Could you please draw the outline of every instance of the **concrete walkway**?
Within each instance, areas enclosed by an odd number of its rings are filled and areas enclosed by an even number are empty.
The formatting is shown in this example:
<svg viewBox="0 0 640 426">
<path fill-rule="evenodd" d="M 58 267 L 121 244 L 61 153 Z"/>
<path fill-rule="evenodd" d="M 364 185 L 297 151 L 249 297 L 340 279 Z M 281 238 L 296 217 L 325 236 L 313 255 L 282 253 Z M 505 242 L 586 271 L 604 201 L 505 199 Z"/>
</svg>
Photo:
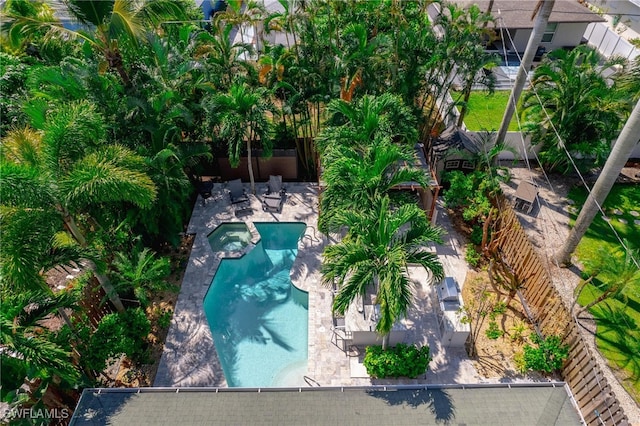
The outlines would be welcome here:
<svg viewBox="0 0 640 426">
<path fill-rule="evenodd" d="M 361 364 L 363 354 L 351 353 L 347 354 L 331 342 L 331 291 L 321 284 L 320 267 L 322 250 L 330 241 L 316 231 L 318 214 L 317 184 L 286 184 L 287 190 L 286 200 L 281 213 L 264 212 L 261 207 L 261 196 L 265 190 L 265 184 L 258 184 L 258 196 L 250 195 L 253 214 L 236 218 L 223 184 L 215 184 L 211 197 L 203 204 L 200 199 L 196 202 L 187 232 L 196 234 L 196 236 L 154 385 L 180 387 L 226 386 L 223 372 L 216 353 L 208 323 L 203 310 L 203 300 L 221 259 L 221 254 L 212 252 L 206 236 L 222 222 L 246 222 L 256 239 L 255 222 L 303 222 L 308 225 L 304 235 L 300 240 L 298 255 L 291 271 L 291 277 L 293 284 L 309 293 L 309 346 L 307 374 L 303 377 L 293 377 L 287 386 L 343 386 L 376 384 L 459 383 L 477 383 L 481 381 L 463 349 L 446 348 L 441 345 L 432 303 L 433 293 L 426 272 L 416 267 L 410 267 L 410 275 L 415 287 L 416 302 L 408 313 L 407 320 L 412 326 L 406 341 L 430 346 L 433 358 L 426 376 L 415 380 L 372 380 L 367 377 Z M 461 249 L 462 243 L 453 230 L 445 213 L 438 218 L 438 224 L 445 229 L 444 244 L 434 247 L 445 268 L 446 275 L 455 277 L 462 286 L 468 269 Z"/>
</svg>

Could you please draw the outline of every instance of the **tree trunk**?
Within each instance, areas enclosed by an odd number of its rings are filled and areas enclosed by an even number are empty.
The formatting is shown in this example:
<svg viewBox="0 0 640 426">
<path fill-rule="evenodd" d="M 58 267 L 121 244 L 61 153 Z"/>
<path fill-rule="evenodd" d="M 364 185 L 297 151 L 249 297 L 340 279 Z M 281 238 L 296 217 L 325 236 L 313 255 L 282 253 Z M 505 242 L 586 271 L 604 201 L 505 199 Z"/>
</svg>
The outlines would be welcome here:
<svg viewBox="0 0 640 426">
<path fill-rule="evenodd" d="M 470 97 L 472 85 L 472 83 L 470 83 L 466 85 L 464 89 L 463 104 L 460 110 L 457 125 L 457 127 L 461 127 L 464 123 L 464 116 L 465 116 L 468 109 L 468 104 Z"/>
<path fill-rule="evenodd" d="M 539 12 L 537 17 L 517 74 L 512 92 L 511 93 L 507 105 L 496 139 L 496 145 L 504 141 L 508 127 L 525 84 L 529 69 L 547 26 L 548 20 L 556 0 L 544 0 L 544 4 Z"/>
<path fill-rule="evenodd" d="M 595 275 L 591 275 L 588 279 L 583 281 L 579 286 L 577 289 L 577 294 L 576 294 L 570 309 L 570 313 L 573 317 L 573 312 L 580 296 L 582 292 L 588 283 L 590 283 L 595 277 Z"/>
<path fill-rule="evenodd" d="M 97 272 L 97 268 L 94 262 L 88 259 L 88 266 L 92 271 L 112 303 L 118 312 L 124 312 L 125 309 L 118 295 L 110 281 L 106 275 Z M 67 209 L 59 208 L 62 212 L 63 220 L 72 235 L 81 246 L 86 246 L 86 239 L 75 223 L 74 218 L 65 210 Z"/>
<path fill-rule="evenodd" d="M 582 208 L 578 217 L 563 246 L 555 257 L 562 266 L 570 264 L 572 254 L 592 222 L 607 196 L 634 148 L 640 141 L 640 100 L 634 108 L 616 142 L 595 184 Z"/>
<path fill-rule="evenodd" d="M 253 172 L 252 163 L 252 154 L 251 150 L 252 150 L 251 140 L 252 138 L 250 137 L 247 142 L 247 151 L 248 169 L 252 194 L 256 194 L 255 187 L 254 176 Z"/>
<path fill-rule="evenodd" d="M 580 316 L 582 313 L 587 311 L 592 307 L 608 298 L 609 296 L 617 290 L 618 289 L 614 287 L 605 291 L 605 292 L 596 299 L 588 304 L 581 308 L 576 315 L 576 316 Z"/>
<path fill-rule="evenodd" d="M 382 349 L 385 350 L 386 350 L 389 342 L 389 333 L 388 333 L 383 336 L 382 345 Z"/>
</svg>

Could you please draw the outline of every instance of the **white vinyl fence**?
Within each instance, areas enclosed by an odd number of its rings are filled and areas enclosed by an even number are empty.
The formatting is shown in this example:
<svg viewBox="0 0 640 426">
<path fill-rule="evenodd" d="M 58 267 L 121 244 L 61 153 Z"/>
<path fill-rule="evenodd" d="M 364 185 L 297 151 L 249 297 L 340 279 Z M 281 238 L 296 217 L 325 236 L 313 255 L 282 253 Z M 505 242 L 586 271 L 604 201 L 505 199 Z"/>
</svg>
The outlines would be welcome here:
<svg viewBox="0 0 640 426">
<path fill-rule="evenodd" d="M 640 55 L 640 49 L 634 47 L 633 45 L 613 31 L 605 23 L 590 23 L 587 28 L 583 36 L 588 42 L 588 44 L 594 46 L 603 55 L 608 58 L 615 55 L 620 55 L 630 60 L 634 59 Z"/>
</svg>

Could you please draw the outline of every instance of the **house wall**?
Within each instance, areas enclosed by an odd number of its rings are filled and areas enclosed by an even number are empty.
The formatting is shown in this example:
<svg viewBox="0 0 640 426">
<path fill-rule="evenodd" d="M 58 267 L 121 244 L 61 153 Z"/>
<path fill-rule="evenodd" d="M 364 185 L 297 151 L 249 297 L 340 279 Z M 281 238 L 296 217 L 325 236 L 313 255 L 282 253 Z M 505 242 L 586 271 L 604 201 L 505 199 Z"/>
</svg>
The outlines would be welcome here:
<svg viewBox="0 0 640 426">
<path fill-rule="evenodd" d="M 552 41 L 548 43 L 541 42 L 539 45 L 545 47 L 547 52 L 560 48 L 567 47 L 574 47 L 580 44 L 584 33 L 587 27 L 587 23 L 559 23 L 557 27 Z M 517 52 L 523 53 L 526 49 L 527 44 L 532 32 L 532 29 L 511 29 L 510 32 L 514 46 Z"/>
<path fill-rule="evenodd" d="M 514 47 L 517 52 L 523 53 L 526 49 L 526 47 L 532 31 L 531 29 L 511 29 L 510 31 L 511 37 L 513 40 Z"/>
<path fill-rule="evenodd" d="M 588 24 L 586 23 L 559 23 L 551 43 L 541 43 L 541 45 L 546 47 L 548 51 L 568 46 L 569 47 L 574 47 L 580 45 L 584 33 Z"/>
</svg>

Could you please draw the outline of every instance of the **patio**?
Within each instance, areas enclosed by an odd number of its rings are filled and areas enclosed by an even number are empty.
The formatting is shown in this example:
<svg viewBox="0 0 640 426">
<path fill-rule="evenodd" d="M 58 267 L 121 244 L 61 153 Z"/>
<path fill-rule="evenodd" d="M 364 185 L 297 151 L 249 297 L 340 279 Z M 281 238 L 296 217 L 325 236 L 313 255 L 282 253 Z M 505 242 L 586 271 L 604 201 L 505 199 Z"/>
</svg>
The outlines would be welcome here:
<svg viewBox="0 0 640 426">
<path fill-rule="evenodd" d="M 253 222 L 303 222 L 308 225 L 299 244 L 298 255 L 291 271 L 291 277 L 293 284 L 309 293 L 309 345 L 307 374 L 289 386 L 358 386 L 375 384 L 464 383 L 477 383 L 482 381 L 462 348 L 446 348 L 441 344 L 432 302 L 432 292 L 426 272 L 416 267 L 410 267 L 410 275 L 416 286 L 416 302 L 403 322 L 407 325 L 406 341 L 430 346 L 433 359 L 426 376 L 412 380 L 373 380 L 367 377 L 361 362 L 363 354 L 343 351 L 331 341 L 333 320 L 331 313 L 332 290 L 321 285 L 320 267 L 322 250 L 329 240 L 316 231 L 317 221 L 317 184 L 303 183 L 287 183 L 285 200 L 281 212 L 265 212 L 262 208 L 262 196 L 266 189 L 266 183 L 257 183 L 257 195 L 249 195 L 249 202 L 240 207 L 252 209 L 241 217 L 236 217 L 237 204 L 232 206 L 224 184 L 214 184 L 209 198 L 203 201 L 199 198 L 195 204 L 187 232 L 196 235 L 155 381 L 153 386 L 187 387 L 227 386 L 203 308 L 203 300 L 222 257 L 222 253 L 213 253 L 206 236 L 222 222 L 245 222 L 256 239 L 258 237 Z M 446 214 L 442 214 L 438 222 L 447 232 L 444 238 L 444 244 L 435 248 L 445 268 L 446 275 L 455 277 L 461 286 L 464 282 L 467 268 L 462 251 L 463 244 L 452 230 Z M 250 185 L 244 184 L 248 194 Z"/>
</svg>

